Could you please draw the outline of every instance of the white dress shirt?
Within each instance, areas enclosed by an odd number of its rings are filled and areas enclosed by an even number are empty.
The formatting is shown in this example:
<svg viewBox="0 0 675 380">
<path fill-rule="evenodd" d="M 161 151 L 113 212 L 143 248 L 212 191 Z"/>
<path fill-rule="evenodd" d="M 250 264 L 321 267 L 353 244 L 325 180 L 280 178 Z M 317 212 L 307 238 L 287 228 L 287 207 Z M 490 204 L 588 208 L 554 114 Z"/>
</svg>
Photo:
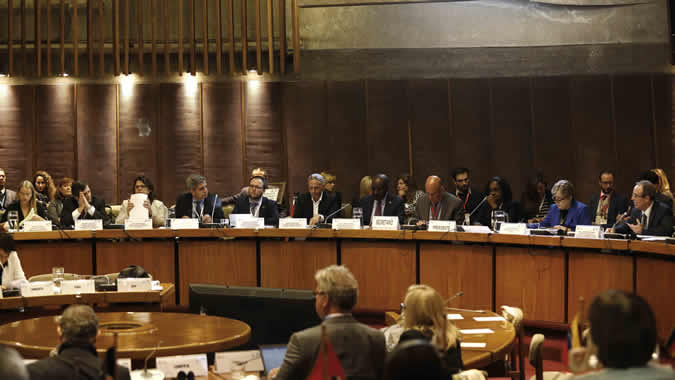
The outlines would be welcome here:
<svg viewBox="0 0 675 380">
<path fill-rule="evenodd" d="M 9 255 L 6 266 L 3 270 L 2 275 L 2 285 L 6 288 L 19 288 L 22 284 L 27 282 L 26 278 L 16 251 L 11 251 Z"/>
<path fill-rule="evenodd" d="M 310 196 L 311 201 L 312 199 L 313 205 L 313 216 L 319 216 L 319 222 L 321 222 L 324 220 L 324 216 L 320 214 L 319 213 L 319 205 L 321 201 L 323 196 L 323 192 L 322 192 L 318 201 L 314 201 L 312 197 Z"/>
</svg>

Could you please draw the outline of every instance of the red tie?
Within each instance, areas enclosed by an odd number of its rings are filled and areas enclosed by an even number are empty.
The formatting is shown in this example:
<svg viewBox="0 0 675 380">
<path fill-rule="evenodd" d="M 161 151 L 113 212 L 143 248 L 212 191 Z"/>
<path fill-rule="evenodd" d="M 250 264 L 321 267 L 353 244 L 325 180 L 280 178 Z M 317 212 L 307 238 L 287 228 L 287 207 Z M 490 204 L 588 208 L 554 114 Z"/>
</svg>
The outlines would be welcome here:
<svg viewBox="0 0 675 380">
<path fill-rule="evenodd" d="M 375 205 L 376 208 L 374 216 L 382 216 L 382 211 L 380 205 L 380 201 L 376 200 Z"/>
</svg>

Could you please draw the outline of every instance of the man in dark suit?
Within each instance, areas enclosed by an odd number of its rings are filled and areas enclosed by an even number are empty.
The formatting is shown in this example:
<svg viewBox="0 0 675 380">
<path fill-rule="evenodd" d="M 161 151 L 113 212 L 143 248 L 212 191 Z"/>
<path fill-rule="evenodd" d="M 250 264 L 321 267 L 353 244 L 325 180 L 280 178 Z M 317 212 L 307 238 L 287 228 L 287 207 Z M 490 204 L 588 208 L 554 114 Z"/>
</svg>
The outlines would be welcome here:
<svg viewBox="0 0 675 380">
<path fill-rule="evenodd" d="M 104 225 L 109 224 L 111 220 L 110 216 L 105 212 L 105 201 L 92 195 L 91 189 L 86 182 L 79 180 L 72 183 L 72 197 L 63 200 L 63 207 L 60 219 L 63 226 L 73 226 L 76 220 L 83 219 L 102 219 Z"/>
<path fill-rule="evenodd" d="M 441 178 L 437 176 L 429 176 L 426 181 L 425 186 L 425 195 L 420 198 L 416 203 L 415 218 L 418 220 L 417 225 L 426 224 L 430 220 L 453 220 L 458 223 L 462 223 L 464 219 L 464 211 L 461 200 L 455 196 L 447 192 L 443 186 Z"/>
<path fill-rule="evenodd" d="M 44 379 L 55 380 L 66 380 L 88 378 L 94 379 L 101 378 L 105 375 L 104 361 L 98 357 L 95 345 L 99 326 L 98 320 L 92 308 L 87 305 L 72 305 L 65 310 L 59 320 L 57 330 L 61 343 L 57 348 L 58 355 L 30 363 L 27 367 L 31 380 L 40 380 Z M 128 368 L 117 366 L 117 378 L 123 380 L 131 379 Z"/>
<path fill-rule="evenodd" d="M 626 234 L 631 232 L 640 235 L 665 236 L 671 236 L 673 232 L 673 222 L 671 209 L 666 205 L 660 202 L 656 201 L 657 190 L 655 185 L 645 179 L 636 183 L 635 187 L 633 188 L 632 199 L 635 206 L 631 212 L 629 218 L 618 225 L 615 229 L 616 232 Z"/>
<path fill-rule="evenodd" d="M 629 202 L 627 198 L 616 192 L 613 186 L 614 182 L 614 172 L 606 170 L 601 173 L 599 178 L 600 192 L 593 195 L 589 204 L 591 215 L 591 220 L 594 225 L 600 225 L 605 228 L 613 226 L 615 224 L 617 216 L 622 214 L 629 208 Z"/>
<path fill-rule="evenodd" d="M 186 180 L 186 185 L 189 191 L 179 196 L 176 201 L 175 213 L 177 218 L 197 218 L 200 222 L 207 223 L 213 223 L 214 219 L 217 220 L 224 219 L 224 216 L 221 203 L 216 197 L 216 195 L 209 195 L 206 178 L 197 174 L 192 174 Z"/>
<path fill-rule="evenodd" d="M 306 218 L 311 226 L 323 222 L 330 223 L 333 217 L 332 214 L 339 209 L 335 194 L 324 190 L 325 180 L 322 175 L 314 173 L 309 176 L 308 181 L 308 192 L 298 197 L 295 205 L 293 218 Z"/>
<path fill-rule="evenodd" d="M 453 180 L 456 187 L 455 195 L 462 202 L 463 214 L 471 214 L 478 206 L 484 198 L 483 194 L 481 192 L 471 188 L 470 175 L 470 171 L 468 168 L 461 167 L 453 169 Z M 475 214 L 471 216 L 470 224 L 478 223 L 476 219 L 478 215 Z"/>
<path fill-rule="evenodd" d="M 10 204 L 16 200 L 16 192 L 12 190 L 6 188 L 6 175 L 4 169 L 0 168 L 0 217 L 4 213 L 6 209 Z"/>
<path fill-rule="evenodd" d="M 377 174 L 374 178 L 371 185 L 372 191 L 372 195 L 361 198 L 360 205 L 363 211 L 363 225 L 370 225 L 372 216 L 398 216 L 399 220 L 399 224 L 403 224 L 404 214 L 404 203 L 403 199 L 395 195 L 389 194 L 389 177 L 384 174 Z"/>
<path fill-rule="evenodd" d="M 326 327 L 326 334 L 344 371 L 347 378 L 370 379 L 382 379 L 386 351 L 383 333 L 357 321 L 351 313 L 357 301 L 358 283 L 347 267 L 334 265 L 319 270 L 315 276 L 317 282 L 315 308 L 318 315 L 323 320 L 323 324 L 292 334 L 281 368 L 271 371 L 269 378 L 280 380 L 307 379 L 320 352 L 322 325 Z"/>
<path fill-rule="evenodd" d="M 265 225 L 278 225 L 279 219 L 279 214 L 276 202 L 263 196 L 264 191 L 267 187 L 266 181 L 263 177 L 255 176 L 250 179 L 248 189 L 248 195 L 237 199 L 233 212 L 233 214 L 248 214 L 265 219 Z"/>
</svg>

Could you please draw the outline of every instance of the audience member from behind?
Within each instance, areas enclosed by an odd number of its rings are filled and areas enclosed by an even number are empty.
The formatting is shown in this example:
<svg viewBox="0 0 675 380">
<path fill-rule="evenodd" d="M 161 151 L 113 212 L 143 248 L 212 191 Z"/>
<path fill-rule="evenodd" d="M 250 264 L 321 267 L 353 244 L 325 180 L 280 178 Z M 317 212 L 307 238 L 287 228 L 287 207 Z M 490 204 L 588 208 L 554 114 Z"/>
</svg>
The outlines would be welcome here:
<svg viewBox="0 0 675 380">
<path fill-rule="evenodd" d="M 402 174 L 396 178 L 395 182 L 396 186 L 397 195 L 403 199 L 405 203 L 404 206 L 404 211 L 406 222 L 415 215 L 415 210 L 417 202 L 420 198 L 424 196 L 424 192 L 418 189 L 414 178 L 408 174 Z"/>
<path fill-rule="evenodd" d="M 60 225 L 60 216 L 62 212 L 63 208 L 63 204 L 64 200 L 72 196 L 72 183 L 75 181 L 71 178 L 67 177 L 63 177 L 57 181 L 57 191 L 56 195 L 53 200 L 49 203 L 47 211 L 48 217 L 52 222 L 53 224 Z"/>
<path fill-rule="evenodd" d="M 152 220 L 153 227 L 163 227 L 168 216 L 168 208 L 159 200 L 154 198 L 154 186 L 150 179 L 144 176 L 139 176 L 134 179 L 133 194 L 146 194 L 147 198 L 144 202 L 143 206 L 148 210 L 149 216 Z M 129 218 L 129 214 L 135 205 L 128 200 L 124 200 L 120 208 L 120 211 L 116 219 L 115 223 L 122 224 Z"/>
<path fill-rule="evenodd" d="M 402 342 L 395 349 L 387 358 L 384 374 L 384 380 L 416 380 L 420 379 L 429 380 L 448 380 L 449 378 L 436 349 L 428 340 L 415 339 Z"/>
<path fill-rule="evenodd" d="M 388 176 L 384 174 L 377 174 L 372 181 L 372 194 L 361 199 L 359 203 L 363 211 L 363 224 L 368 226 L 371 222 L 372 216 L 397 216 L 399 220 L 399 224 L 403 224 L 404 220 L 404 200 L 397 196 L 389 193 L 389 189 L 390 181 Z"/>
<path fill-rule="evenodd" d="M 589 311 L 590 332 L 592 340 L 597 347 L 597 358 L 605 368 L 597 372 L 575 377 L 582 380 L 627 379 L 656 380 L 675 379 L 675 373 L 672 368 L 667 368 L 653 366 L 648 363 L 651 359 L 657 343 L 657 331 L 654 313 L 647 302 L 640 296 L 617 290 L 609 290 L 594 298 Z"/>
<path fill-rule="evenodd" d="M 99 323 L 93 309 L 87 305 L 72 305 L 67 308 L 59 319 L 57 330 L 61 343 L 57 348 L 57 355 L 31 363 L 27 367 L 32 380 L 48 379 L 53 380 L 68 380 L 85 378 L 94 379 L 104 378 L 104 361 L 98 357 L 96 349 L 96 340 L 99 333 Z M 118 379 L 125 380 L 130 379 L 129 370 L 123 367 L 117 366 Z"/>
<path fill-rule="evenodd" d="M 293 216 L 295 218 L 305 218 L 311 226 L 320 223 L 330 223 L 332 219 L 335 215 L 333 215 L 340 207 L 334 194 L 325 190 L 325 180 L 322 175 L 315 173 L 309 176 L 307 180 L 308 191 L 297 198 Z"/>
<path fill-rule="evenodd" d="M 0 168 L 0 213 L 4 212 L 9 205 L 16 200 L 16 192 L 12 190 L 6 188 L 6 181 L 7 177 L 4 169 Z"/>
<path fill-rule="evenodd" d="M 591 220 L 594 225 L 599 225 L 605 228 L 613 227 L 616 222 L 617 217 L 626 212 L 629 206 L 629 202 L 627 198 L 620 194 L 616 193 L 614 186 L 614 172 L 606 170 L 601 173 L 599 177 L 600 193 L 595 193 L 591 198 L 589 205 L 589 210 L 591 214 Z"/>
<path fill-rule="evenodd" d="M 51 176 L 45 171 L 37 171 L 33 178 L 33 184 L 35 189 L 38 202 L 43 203 L 45 206 L 54 199 L 56 192 L 56 188 L 54 184 Z"/>
<path fill-rule="evenodd" d="M 454 183 L 456 188 L 455 195 L 461 200 L 463 209 L 465 214 L 471 214 L 479 205 L 483 199 L 483 195 L 481 192 L 471 188 L 470 171 L 468 168 L 460 167 L 454 169 L 452 174 Z M 475 224 L 476 222 L 477 215 L 475 214 L 471 216 L 470 224 Z"/>
<path fill-rule="evenodd" d="M 656 186 L 649 181 L 643 180 L 636 183 L 633 189 L 632 198 L 634 206 L 629 217 L 622 221 L 614 230 L 619 233 L 628 234 L 634 233 L 640 235 L 663 236 L 671 236 L 673 232 L 672 228 L 673 224 L 672 210 L 663 203 L 656 200 Z"/>
<path fill-rule="evenodd" d="M 343 266 L 332 265 L 316 272 L 315 308 L 319 317 L 323 319 L 322 325 L 326 327 L 326 334 L 348 378 L 371 379 L 381 379 L 386 354 L 384 337 L 381 332 L 358 322 L 351 313 L 357 301 L 358 291 L 358 283 L 349 269 Z M 306 379 L 318 357 L 321 342 L 322 326 L 320 325 L 292 334 L 281 368 L 272 370 L 269 378 L 280 380 L 293 379 Z"/>
<path fill-rule="evenodd" d="M 186 180 L 186 185 L 188 192 L 180 195 L 176 201 L 175 212 L 176 218 L 195 218 L 204 223 L 211 223 L 215 220 L 225 219 L 220 200 L 214 195 L 210 195 L 208 191 L 207 182 L 206 178 L 198 174 L 191 174 Z"/>
<path fill-rule="evenodd" d="M 447 192 L 443 186 L 441 178 L 437 176 L 429 176 L 425 183 L 425 194 L 417 201 L 415 213 L 415 217 L 418 225 L 426 224 L 429 220 L 453 220 L 460 224 L 464 218 L 464 213 L 461 201 L 455 196 Z"/>
<path fill-rule="evenodd" d="M 110 224 L 110 218 L 105 211 L 105 201 L 92 195 L 92 192 L 87 182 L 79 180 L 72 184 L 71 189 L 72 197 L 68 198 L 63 201 L 63 207 L 60 219 L 63 226 L 73 226 L 78 219 L 101 219 L 104 225 Z"/>
<path fill-rule="evenodd" d="M 575 199 L 575 190 L 572 183 L 563 179 L 555 183 L 551 190 L 554 202 L 546 216 L 539 226 L 546 228 L 555 228 L 566 232 L 575 230 L 577 225 L 591 225 L 591 220 L 590 213 L 587 206 Z"/>
<path fill-rule="evenodd" d="M 278 225 L 279 217 L 278 207 L 276 202 L 263 196 L 264 191 L 267 189 L 267 181 L 262 177 L 251 177 L 248 188 L 248 195 L 245 197 L 241 197 L 237 200 L 232 214 L 250 214 L 256 217 L 264 218 L 265 222 L 265 225 Z"/>
<path fill-rule="evenodd" d="M 487 195 L 487 199 L 474 214 L 476 216 L 475 221 L 482 225 L 492 226 L 493 215 L 495 211 L 504 211 L 508 216 L 508 222 L 519 222 L 521 215 L 519 202 L 513 201 L 511 187 L 506 179 L 496 175 L 487 182 L 485 192 Z"/>
<path fill-rule="evenodd" d="M 548 185 L 542 173 L 537 173 L 528 179 L 525 192 L 522 193 L 521 200 L 521 206 L 524 216 L 528 223 L 538 223 L 542 221 L 548 212 L 552 203 L 553 203 L 551 194 L 548 188 Z"/>
<path fill-rule="evenodd" d="M 0 379 L 15 380 L 29 380 L 30 378 L 22 357 L 17 351 L 12 348 L 0 345 Z"/>
<path fill-rule="evenodd" d="M 656 195 L 654 199 L 655 200 L 664 204 L 672 210 L 673 208 L 673 198 L 671 192 L 665 193 L 658 190 L 659 188 L 663 189 L 665 187 L 661 185 L 661 180 L 658 174 L 652 170 L 648 170 L 650 171 L 643 172 L 639 178 L 638 181 L 646 180 L 655 185 L 656 189 Z"/>
<path fill-rule="evenodd" d="M 20 288 L 22 284 L 27 282 L 26 278 L 24 273 L 17 253 L 16 248 L 12 235 L 4 232 L 0 232 L 0 270 L 1 284 L 3 289 L 12 288 Z"/>
<path fill-rule="evenodd" d="M 19 227 L 23 225 L 24 221 L 39 221 L 47 219 L 47 210 L 44 204 L 37 202 L 36 193 L 35 189 L 30 181 L 24 180 L 20 185 L 18 191 L 18 199 L 8 206 L 5 213 L 0 218 L 0 223 L 4 223 L 3 226 L 6 232 L 9 228 L 8 222 L 7 224 L 9 214 L 13 211 L 16 211 L 18 215 Z"/>
</svg>

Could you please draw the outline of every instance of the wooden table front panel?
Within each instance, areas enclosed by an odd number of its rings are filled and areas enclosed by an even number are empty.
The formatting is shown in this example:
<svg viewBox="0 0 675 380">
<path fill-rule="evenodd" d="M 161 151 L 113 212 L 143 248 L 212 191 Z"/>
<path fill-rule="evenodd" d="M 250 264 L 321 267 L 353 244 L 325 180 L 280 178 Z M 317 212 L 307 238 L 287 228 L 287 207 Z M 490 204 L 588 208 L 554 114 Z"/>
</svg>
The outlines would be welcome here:
<svg viewBox="0 0 675 380">
<path fill-rule="evenodd" d="M 673 289 L 675 289 L 675 260 L 666 260 L 650 257 L 638 257 L 636 264 L 636 293 L 644 298 L 650 305 L 654 312 L 656 319 L 659 337 L 664 340 L 668 339 L 671 330 L 675 324 L 675 303 L 673 303 Z"/>
<path fill-rule="evenodd" d="M 565 292 L 565 253 L 560 249 L 535 248 L 524 246 L 498 246 L 496 248 L 496 304 L 497 310 L 502 305 L 519 307 L 523 309 L 525 319 L 558 322 L 564 322 Z"/>
<path fill-rule="evenodd" d="M 342 264 L 348 267 L 357 279 L 359 288 L 359 295 L 356 308 L 360 309 L 391 310 L 398 310 L 405 295 L 408 286 L 416 283 L 416 247 L 415 242 L 407 241 L 343 240 L 341 244 L 341 250 Z"/>
<path fill-rule="evenodd" d="M 153 279 L 168 283 L 175 283 L 175 269 L 174 244 L 172 240 L 163 240 L 155 241 L 150 240 L 146 241 L 125 241 L 121 242 L 103 241 L 97 241 L 96 246 L 96 268 L 97 274 L 105 274 L 117 272 L 130 265 L 134 264 L 140 266 L 152 275 Z"/>
<path fill-rule="evenodd" d="M 260 246 L 261 286 L 267 288 L 284 288 L 313 290 L 315 286 L 314 274 L 317 270 L 337 263 L 337 249 L 336 240 L 325 240 L 290 241 L 268 240 L 261 241 Z"/>
<path fill-rule="evenodd" d="M 609 289 L 618 289 L 633 292 L 633 259 L 629 256 L 622 256 L 594 251 L 569 249 L 568 286 L 568 321 L 571 321 L 579 310 L 579 298 L 584 297 L 586 311 L 597 294 Z"/>
<path fill-rule="evenodd" d="M 448 305 L 453 307 L 488 310 L 492 310 L 493 266 L 493 247 L 489 245 L 468 244 L 464 245 L 432 242 L 420 242 L 419 252 L 420 258 L 420 283 L 429 285 L 436 289 L 444 298 L 448 298 L 460 291 L 465 292 L 462 296 L 457 298 Z"/>
<path fill-rule="evenodd" d="M 82 241 L 54 241 L 32 242 L 16 241 L 17 251 L 27 279 L 35 275 L 52 273 L 52 268 L 57 266 L 64 267 L 65 272 L 85 275 L 89 275 L 93 274 L 93 266 L 92 243 L 89 239 Z"/>
<path fill-rule="evenodd" d="M 247 286 L 257 286 L 256 259 L 256 240 L 238 239 L 236 240 L 179 240 L 179 301 L 180 305 L 189 305 L 189 283 L 195 283 Z"/>
</svg>

